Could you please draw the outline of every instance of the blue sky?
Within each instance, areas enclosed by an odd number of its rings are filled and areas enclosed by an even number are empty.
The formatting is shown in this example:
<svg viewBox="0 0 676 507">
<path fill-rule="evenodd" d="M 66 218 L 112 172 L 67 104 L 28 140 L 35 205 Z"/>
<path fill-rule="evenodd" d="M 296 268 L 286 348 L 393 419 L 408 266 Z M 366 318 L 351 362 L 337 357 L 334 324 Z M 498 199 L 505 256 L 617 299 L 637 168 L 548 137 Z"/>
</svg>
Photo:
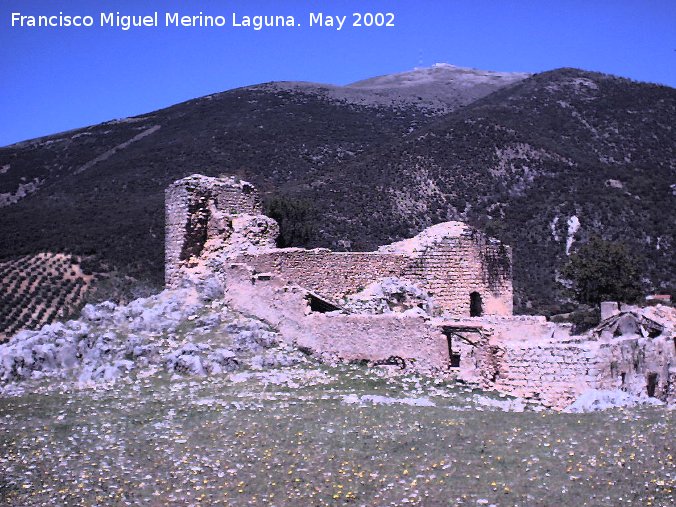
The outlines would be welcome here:
<svg viewBox="0 0 676 507">
<path fill-rule="evenodd" d="M 188 99 L 249 84 L 277 80 L 302 80 L 340 84 L 441 62 L 492 70 L 537 72 L 565 66 L 605 72 L 641 80 L 676 86 L 676 0 L 588 0 L 584 1 L 436 0 L 401 1 L 295 0 L 134 0 L 59 1 L 1 0 L 0 13 L 0 145 L 150 111 Z M 230 23 L 230 15 L 293 15 L 302 26 L 295 28 L 272 28 L 255 31 L 238 28 L 137 28 L 126 32 L 109 28 L 11 28 L 11 13 L 52 15 L 59 13 L 93 15 L 98 23 L 99 12 L 119 11 L 124 14 L 179 12 L 183 14 L 224 14 Z M 309 28 L 309 12 L 351 16 L 352 12 L 394 12 L 395 28 Z"/>
</svg>

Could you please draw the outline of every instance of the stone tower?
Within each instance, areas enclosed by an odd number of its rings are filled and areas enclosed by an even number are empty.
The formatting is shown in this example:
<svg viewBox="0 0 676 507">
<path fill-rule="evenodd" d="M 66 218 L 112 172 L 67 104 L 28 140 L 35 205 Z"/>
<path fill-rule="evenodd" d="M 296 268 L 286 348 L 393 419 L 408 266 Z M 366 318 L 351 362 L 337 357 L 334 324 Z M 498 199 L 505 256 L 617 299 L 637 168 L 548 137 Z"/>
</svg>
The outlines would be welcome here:
<svg viewBox="0 0 676 507">
<path fill-rule="evenodd" d="M 209 236 L 209 228 L 215 226 L 214 221 L 215 215 L 263 215 L 263 209 L 260 199 L 252 184 L 232 177 L 213 178 L 195 174 L 172 183 L 165 192 L 165 281 L 167 287 L 174 286 L 181 266 L 192 257 L 200 257 Z"/>
</svg>

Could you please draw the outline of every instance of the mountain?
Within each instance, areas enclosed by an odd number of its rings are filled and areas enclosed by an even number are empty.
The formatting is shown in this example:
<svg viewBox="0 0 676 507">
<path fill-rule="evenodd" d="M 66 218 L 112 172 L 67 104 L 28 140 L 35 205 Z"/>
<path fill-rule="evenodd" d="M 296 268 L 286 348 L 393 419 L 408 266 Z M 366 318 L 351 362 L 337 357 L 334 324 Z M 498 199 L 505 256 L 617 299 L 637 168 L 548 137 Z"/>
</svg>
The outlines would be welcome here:
<svg viewBox="0 0 676 507">
<path fill-rule="evenodd" d="M 494 93 L 436 121 L 362 159 L 351 166 L 353 172 L 344 179 L 369 174 L 361 205 L 368 219 L 361 224 L 365 236 L 381 242 L 419 230 L 435 222 L 451 219 L 464 220 L 514 246 L 516 306 L 522 309 L 556 303 L 561 297 L 555 275 L 574 245 L 596 235 L 626 244 L 640 261 L 646 290 L 673 291 L 676 266 L 671 250 L 674 246 L 676 178 L 676 89 L 571 69 L 561 69 L 533 76 Z M 378 188 L 383 202 L 369 208 L 369 188 Z"/>
<path fill-rule="evenodd" d="M 426 226 L 444 220 L 464 220 L 513 245 L 517 310 L 541 311 L 562 301 L 555 275 L 571 249 L 594 234 L 624 242 L 642 259 L 646 290 L 673 291 L 674 204 L 676 163 L 675 145 L 676 89 L 573 69 L 561 69 L 534 75 L 494 73 L 443 65 L 370 79 L 342 87 L 305 83 L 267 83 L 207 96 L 133 118 L 127 118 L 0 148 L 0 263 L 43 252 L 64 253 L 76 257 L 84 273 L 97 273 L 98 297 L 108 297 L 141 285 L 155 290 L 163 280 L 163 189 L 171 182 L 192 173 L 236 175 L 253 182 L 264 192 L 271 214 L 282 221 L 286 243 L 363 250 L 412 235 Z M 16 272 L 11 283 L 0 269 L 0 281 L 6 290 L 19 286 Z M 27 288 L 21 303 L 30 306 L 31 296 Z"/>
<path fill-rule="evenodd" d="M 444 114 L 466 105 L 499 89 L 527 78 L 531 75 L 527 73 L 486 71 L 477 69 L 460 67 L 444 63 L 438 63 L 428 68 L 417 68 L 411 71 L 375 77 L 343 86 L 323 85 L 304 82 L 279 82 L 268 85 L 276 88 L 316 94 L 346 104 L 392 107 L 412 107 L 433 114 Z"/>
</svg>

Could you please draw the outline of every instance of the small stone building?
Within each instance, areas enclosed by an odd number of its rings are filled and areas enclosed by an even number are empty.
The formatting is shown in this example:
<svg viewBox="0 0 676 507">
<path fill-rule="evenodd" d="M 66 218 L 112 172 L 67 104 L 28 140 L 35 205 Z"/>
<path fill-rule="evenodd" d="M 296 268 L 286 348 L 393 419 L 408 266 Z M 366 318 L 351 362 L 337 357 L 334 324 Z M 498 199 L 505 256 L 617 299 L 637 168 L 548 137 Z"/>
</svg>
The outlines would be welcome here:
<svg viewBox="0 0 676 507">
<path fill-rule="evenodd" d="M 173 183 L 166 191 L 166 286 L 171 287 L 177 283 L 181 267 L 196 261 L 204 252 L 247 265 L 260 273 L 272 273 L 309 290 L 328 301 L 339 305 L 342 299 L 383 278 L 394 277 L 415 283 L 431 294 L 438 310 L 459 316 L 512 315 L 511 249 L 500 242 L 463 223 L 447 222 L 432 226 L 413 238 L 388 245 L 371 252 L 334 252 L 327 249 L 276 248 L 275 241 L 279 230 L 275 221 L 264 216 L 260 199 L 253 185 L 233 178 L 216 178 L 193 175 Z"/>
</svg>

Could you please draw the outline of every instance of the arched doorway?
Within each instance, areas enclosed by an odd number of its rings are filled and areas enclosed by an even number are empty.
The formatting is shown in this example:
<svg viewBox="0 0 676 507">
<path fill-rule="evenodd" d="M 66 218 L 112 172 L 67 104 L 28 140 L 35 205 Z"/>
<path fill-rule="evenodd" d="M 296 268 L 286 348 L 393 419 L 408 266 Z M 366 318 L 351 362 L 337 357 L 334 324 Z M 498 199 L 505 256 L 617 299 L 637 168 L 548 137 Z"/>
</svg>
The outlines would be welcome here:
<svg viewBox="0 0 676 507">
<path fill-rule="evenodd" d="M 477 292 L 471 292 L 470 295 L 470 317 L 478 317 L 482 316 L 483 312 L 483 305 L 481 295 Z"/>
</svg>

